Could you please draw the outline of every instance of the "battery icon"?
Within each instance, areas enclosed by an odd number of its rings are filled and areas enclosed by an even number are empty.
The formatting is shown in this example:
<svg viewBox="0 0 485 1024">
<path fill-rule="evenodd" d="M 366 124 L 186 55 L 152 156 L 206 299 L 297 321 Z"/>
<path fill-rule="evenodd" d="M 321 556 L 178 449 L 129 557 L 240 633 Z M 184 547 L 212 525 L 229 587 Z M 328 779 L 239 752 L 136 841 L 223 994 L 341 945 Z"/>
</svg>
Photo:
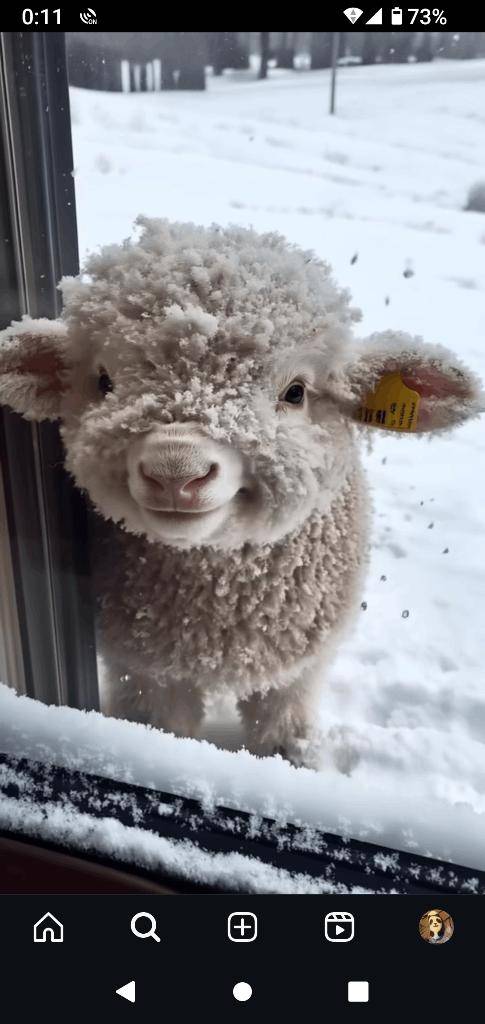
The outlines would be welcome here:
<svg viewBox="0 0 485 1024">
<path fill-rule="evenodd" d="M 402 25 L 403 21 L 403 12 L 401 8 L 396 7 L 391 10 L 391 24 L 398 26 Z"/>
</svg>

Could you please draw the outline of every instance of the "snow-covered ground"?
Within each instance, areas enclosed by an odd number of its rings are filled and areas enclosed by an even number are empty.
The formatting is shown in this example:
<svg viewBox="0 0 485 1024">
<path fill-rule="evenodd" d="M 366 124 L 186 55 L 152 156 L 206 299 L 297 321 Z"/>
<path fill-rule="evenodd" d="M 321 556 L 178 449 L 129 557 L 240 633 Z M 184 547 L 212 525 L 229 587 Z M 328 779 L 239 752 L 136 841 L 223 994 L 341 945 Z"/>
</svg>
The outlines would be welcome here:
<svg viewBox="0 0 485 1024">
<path fill-rule="evenodd" d="M 348 286 L 364 315 L 359 333 L 398 327 L 452 347 L 485 379 L 485 215 L 462 211 L 469 185 L 485 176 L 485 61 L 440 62 L 434 64 L 340 69 L 336 118 L 328 116 L 328 73 L 275 73 L 263 84 L 237 76 L 211 80 L 206 93 L 108 94 L 72 89 L 75 177 L 81 252 L 128 236 L 137 213 L 202 222 L 236 222 L 279 231 L 331 261 L 340 284 Z M 482 420 L 466 426 L 448 438 L 430 441 L 374 434 L 372 450 L 363 455 L 373 488 L 375 512 L 372 558 L 359 621 L 331 669 L 322 692 L 321 715 L 326 738 L 320 773 L 296 770 L 278 759 L 263 764 L 247 754 L 228 754 L 203 744 L 157 736 L 158 756 L 165 772 L 152 768 L 157 784 L 314 824 L 485 868 L 485 538 L 485 434 Z M 237 748 L 238 732 L 227 707 L 214 710 L 205 735 L 219 743 Z"/>
</svg>

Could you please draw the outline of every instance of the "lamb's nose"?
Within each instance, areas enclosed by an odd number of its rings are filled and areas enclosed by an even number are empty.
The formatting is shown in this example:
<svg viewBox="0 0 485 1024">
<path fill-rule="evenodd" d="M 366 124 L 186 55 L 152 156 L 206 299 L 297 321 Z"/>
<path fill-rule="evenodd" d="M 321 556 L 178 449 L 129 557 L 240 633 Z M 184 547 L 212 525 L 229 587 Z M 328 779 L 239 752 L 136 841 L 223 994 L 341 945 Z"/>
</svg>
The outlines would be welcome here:
<svg viewBox="0 0 485 1024">
<path fill-rule="evenodd" d="M 205 473 L 197 475 L 193 474 L 175 475 L 164 467 L 148 466 L 141 462 L 140 467 L 141 475 L 152 487 L 156 487 L 157 493 L 171 499 L 174 508 L 180 508 L 197 507 L 201 501 L 204 488 L 217 477 L 220 469 L 217 463 L 211 463 Z"/>
</svg>

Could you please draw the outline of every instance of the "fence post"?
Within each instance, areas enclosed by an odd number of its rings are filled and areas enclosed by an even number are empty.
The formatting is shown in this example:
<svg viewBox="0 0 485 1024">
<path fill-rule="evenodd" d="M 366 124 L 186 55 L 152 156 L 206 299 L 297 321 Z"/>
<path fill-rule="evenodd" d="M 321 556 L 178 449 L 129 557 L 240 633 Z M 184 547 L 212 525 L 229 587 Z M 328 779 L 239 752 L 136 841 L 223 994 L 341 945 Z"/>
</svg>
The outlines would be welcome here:
<svg viewBox="0 0 485 1024">
<path fill-rule="evenodd" d="M 331 77 L 330 100 L 330 109 L 329 111 L 331 115 L 335 114 L 336 77 L 337 75 L 337 65 L 340 42 L 340 33 L 335 31 L 332 35 L 331 66 Z"/>
</svg>

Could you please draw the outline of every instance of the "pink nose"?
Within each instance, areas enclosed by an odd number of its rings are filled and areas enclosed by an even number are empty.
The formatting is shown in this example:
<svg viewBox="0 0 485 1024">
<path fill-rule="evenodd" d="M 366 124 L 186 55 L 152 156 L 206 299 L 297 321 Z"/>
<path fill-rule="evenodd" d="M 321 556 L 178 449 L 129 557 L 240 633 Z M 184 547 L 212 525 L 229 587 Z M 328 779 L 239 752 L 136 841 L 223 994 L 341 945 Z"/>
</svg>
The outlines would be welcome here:
<svg viewBox="0 0 485 1024">
<path fill-rule="evenodd" d="M 175 508 L 182 508 L 196 507 L 201 503 L 203 491 L 207 484 L 213 481 L 219 473 L 219 467 L 217 463 L 211 463 L 208 470 L 204 475 L 192 476 L 174 476 L 167 474 L 165 469 L 158 470 L 154 467 L 148 467 L 141 463 L 140 471 L 143 478 L 152 488 L 156 488 L 156 494 L 168 501 Z"/>
</svg>

